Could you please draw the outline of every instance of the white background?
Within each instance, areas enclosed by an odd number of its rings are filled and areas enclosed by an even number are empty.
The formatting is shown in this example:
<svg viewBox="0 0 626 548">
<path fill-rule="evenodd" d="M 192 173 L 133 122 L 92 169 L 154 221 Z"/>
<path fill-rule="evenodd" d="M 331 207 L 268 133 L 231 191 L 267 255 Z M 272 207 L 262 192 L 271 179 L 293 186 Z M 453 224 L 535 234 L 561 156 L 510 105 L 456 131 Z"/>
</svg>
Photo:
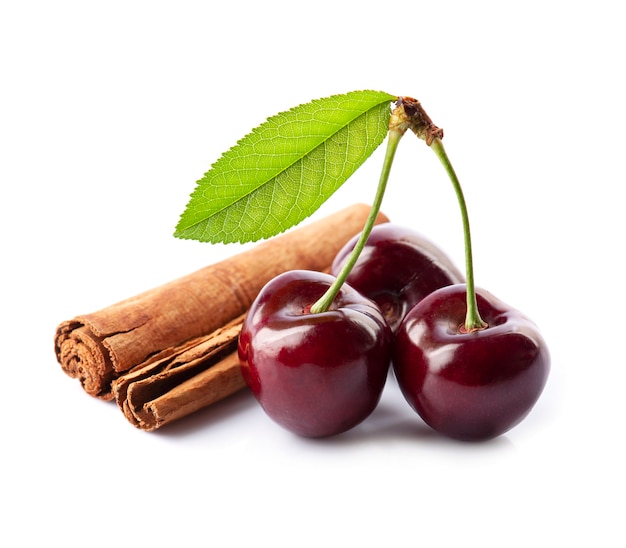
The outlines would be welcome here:
<svg viewBox="0 0 626 548">
<path fill-rule="evenodd" d="M 189 1 L 5 2 L 0 7 L 0 101 L 2 415 L 0 465 L 0 543 L 4 546 L 173 546 L 422 546 L 625 546 L 624 356 L 623 171 L 625 108 L 623 15 L 618 1 L 434 2 L 193 2 Z M 221 153 L 268 116 L 311 99 L 364 88 L 417 97 L 445 134 L 444 143 L 464 186 L 472 224 L 477 282 L 537 321 L 551 349 L 553 366 L 547 389 L 527 420 L 502 438 L 486 444 L 460 444 L 430 434 L 390 382 L 374 415 L 350 433 L 324 442 L 299 439 L 271 423 L 247 392 L 153 434 L 133 429 L 114 404 L 91 399 L 56 363 L 52 342 L 57 324 L 78 314 L 92 312 L 242 250 L 174 239 L 172 231 L 196 182 Z M 463 265 L 461 221 L 452 189 L 435 156 L 419 140 L 402 140 L 382 209 L 396 222 L 412 226 L 441 245 L 459 265 Z M 383 154 L 382 146 L 314 218 L 373 197 Z"/>
</svg>

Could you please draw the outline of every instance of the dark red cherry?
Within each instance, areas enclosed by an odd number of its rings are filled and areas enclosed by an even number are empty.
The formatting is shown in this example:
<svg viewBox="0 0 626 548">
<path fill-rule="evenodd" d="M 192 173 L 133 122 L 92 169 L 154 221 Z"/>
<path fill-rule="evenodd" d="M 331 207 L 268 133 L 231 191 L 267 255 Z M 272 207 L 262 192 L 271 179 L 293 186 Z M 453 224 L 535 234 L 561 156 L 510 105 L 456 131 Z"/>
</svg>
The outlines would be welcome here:
<svg viewBox="0 0 626 548">
<path fill-rule="evenodd" d="M 309 437 L 325 437 L 342 433 L 362 422 L 377 406 L 389 372 L 392 334 L 376 304 L 345 284 L 327 311 L 313 314 L 309 309 L 326 291 L 335 278 L 327 274 L 307 271 L 290 271 L 271 280 L 261 291 L 250 308 L 241 331 L 238 349 L 243 377 L 264 410 L 276 423 L 297 434 Z"/>
<path fill-rule="evenodd" d="M 489 326 L 469 333 L 463 331 L 466 312 L 466 285 L 460 284 L 436 290 L 410 310 L 396 333 L 393 361 L 395 374 L 403 395 L 416 412 L 434 429 L 447 436 L 461 440 L 474 441 L 490 439 L 505 433 L 524 419 L 536 403 L 546 384 L 550 367 L 550 359 L 547 347 L 535 324 L 520 312 L 505 304 L 484 290 L 477 290 L 477 302 L 482 318 Z"/>
<path fill-rule="evenodd" d="M 405 314 L 419 301 L 438 288 L 464 281 L 464 277 L 444 252 L 429 240 L 412 229 L 391 223 L 385 223 L 374 226 L 365 246 L 348 277 L 346 282 L 363 294 L 377 303 L 393 331 L 397 329 Z M 358 235 L 347 242 L 337 255 L 331 267 L 331 274 L 337 276 L 346 262 L 358 239 Z"/>
</svg>

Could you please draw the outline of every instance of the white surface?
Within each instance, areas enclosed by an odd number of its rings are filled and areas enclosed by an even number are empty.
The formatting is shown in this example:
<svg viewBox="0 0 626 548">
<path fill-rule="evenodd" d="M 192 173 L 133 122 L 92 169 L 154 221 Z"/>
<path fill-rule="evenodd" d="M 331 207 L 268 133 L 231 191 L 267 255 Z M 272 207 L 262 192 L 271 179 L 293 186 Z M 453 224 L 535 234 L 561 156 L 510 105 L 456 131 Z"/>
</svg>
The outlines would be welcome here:
<svg viewBox="0 0 626 548">
<path fill-rule="evenodd" d="M 623 54 L 626 46 L 619 3 L 600 0 L 592 3 L 530 0 L 516 7 L 498 2 L 359 3 L 315 2 L 315 9 L 287 2 L 5 2 L 0 9 L 0 151 L 2 267 L 2 428 L 0 545 L 7 546 L 49 545 L 60 540 L 64 546 L 245 546 L 257 541 L 277 546 L 624 546 L 624 391 L 623 190 L 624 113 Z M 269 115 L 311 99 L 366 87 L 417 97 L 446 134 L 444 142 L 464 186 L 472 223 L 477 283 L 524 311 L 539 324 L 552 350 L 553 368 L 545 394 L 526 421 L 501 439 L 482 445 L 455 444 L 430 434 L 390 382 L 378 410 L 348 435 L 325 441 L 304 441 L 274 426 L 246 392 L 155 434 L 134 430 L 115 406 L 89 398 L 55 361 L 51 339 L 58 322 L 95 310 L 223 258 L 242 248 L 178 241 L 171 234 L 196 180 L 224 150 Z M 396 222 L 412 225 L 443 247 L 462 266 L 463 257 L 460 221 L 452 189 L 435 157 L 420 141 L 403 139 L 382 209 Z M 382 147 L 318 213 L 316 218 L 355 202 L 372 200 L 382 158 Z"/>
</svg>

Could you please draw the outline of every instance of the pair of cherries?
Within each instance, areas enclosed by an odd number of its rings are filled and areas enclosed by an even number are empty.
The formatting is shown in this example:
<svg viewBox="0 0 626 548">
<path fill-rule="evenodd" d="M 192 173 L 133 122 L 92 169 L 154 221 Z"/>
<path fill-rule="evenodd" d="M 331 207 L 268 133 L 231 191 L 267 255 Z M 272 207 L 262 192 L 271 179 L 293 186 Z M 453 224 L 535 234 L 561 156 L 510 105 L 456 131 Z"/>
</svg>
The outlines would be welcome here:
<svg viewBox="0 0 626 548">
<path fill-rule="evenodd" d="M 373 228 L 358 260 L 329 308 L 322 313 L 311 313 L 311 307 L 327 290 L 355 247 L 358 236 L 348 242 L 335 258 L 329 274 L 307 271 L 290 271 L 276 277 L 263 288 L 252 305 L 243 326 L 238 349 L 244 379 L 266 414 L 282 427 L 305 437 L 327 437 L 350 430 L 370 415 L 379 402 L 391 366 L 405 399 L 430 427 L 449 437 L 467 441 L 487 440 L 503 434 L 520 422 L 535 405 L 547 380 L 550 359 L 547 347 L 534 323 L 484 290 L 476 290 L 476 300 L 486 327 L 470 332 L 465 331 L 466 287 L 462 275 L 440 249 L 410 229 L 386 222 Z"/>
</svg>

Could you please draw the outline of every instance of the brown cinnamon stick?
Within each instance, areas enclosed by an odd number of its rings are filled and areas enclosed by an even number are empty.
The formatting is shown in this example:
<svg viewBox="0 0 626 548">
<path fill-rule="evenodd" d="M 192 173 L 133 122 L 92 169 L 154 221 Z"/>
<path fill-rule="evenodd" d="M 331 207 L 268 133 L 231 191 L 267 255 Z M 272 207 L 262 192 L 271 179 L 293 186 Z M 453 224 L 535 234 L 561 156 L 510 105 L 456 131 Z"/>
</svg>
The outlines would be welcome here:
<svg viewBox="0 0 626 548">
<path fill-rule="evenodd" d="M 245 251 L 193 273 L 93 313 L 78 316 L 59 325 L 55 335 L 55 352 L 62 369 L 71 377 L 78 379 L 86 392 L 92 396 L 107 400 L 114 398 L 113 384 L 133 368 L 140 368 L 169 358 L 178 364 L 192 356 L 178 357 L 185 350 L 199 352 L 200 337 L 212 337 L 227 324 L 245 312 L 260 289 L 273 277 L 287 270 L 296 269 L 322 270 L 327 267 L 344 243 L 362 229 L 370 209 L 368 205 L 356 204 L 327 217 L 261 243 Z M 118 383 L 118 393 L 133 394 L 135 388 L 123 380 Z M 388 221 L 384 215 L 380 213 L 377 222 Z M 188 393 L 182 402 L 187 406 L 190 398 Z M 202 390 L 213 390 L 211 383 Z M 132 406 L 132 396 L 126 407 Z M 173 405 L 181 407 L 180 402 Z"/>
<path fill-rule="evenodd" d="M 171 356 L 149 360 L 144 364 L 137 366 L 121 376 L 113 382 L 113 390 L 117 404 L 131 423 L 142 430 L 151 431 L 219 401 L 243 388 L 245 384 L 240 372 L 238 357 L 236 351 L 238 339 L 245 313 L 215 332 L 184 343 L 174 350 Z"/>
</svg>

